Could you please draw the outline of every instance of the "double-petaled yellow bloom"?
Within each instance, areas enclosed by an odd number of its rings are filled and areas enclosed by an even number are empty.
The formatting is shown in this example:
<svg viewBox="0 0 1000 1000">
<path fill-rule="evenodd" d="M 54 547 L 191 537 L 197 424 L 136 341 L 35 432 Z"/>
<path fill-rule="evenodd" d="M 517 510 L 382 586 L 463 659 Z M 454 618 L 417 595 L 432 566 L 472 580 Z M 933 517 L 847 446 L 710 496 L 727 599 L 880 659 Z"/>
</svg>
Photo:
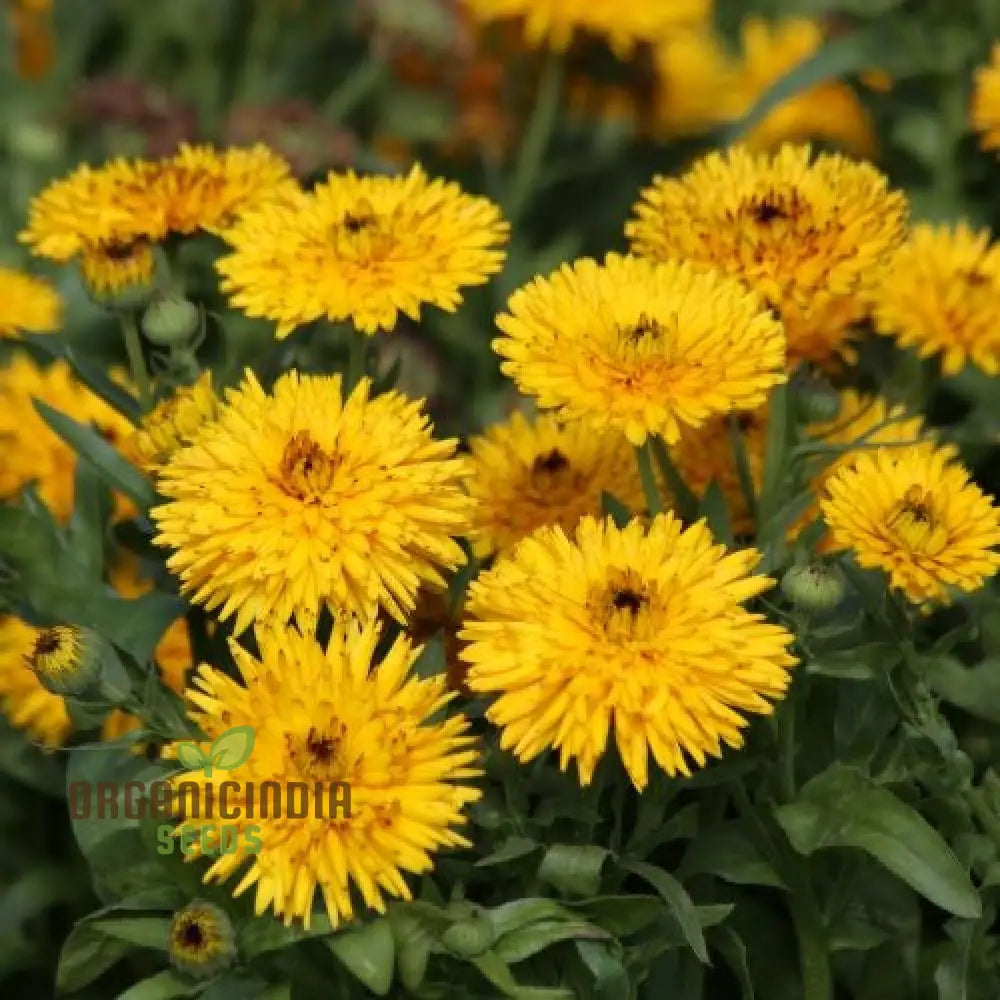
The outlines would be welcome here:
<svg viewBox="0 0 1000 1000">
<path fill-rule="evenodd" d="M 20 333 L 49 333 L 58 330 L 62 320 L 63 304 L 60 296 L 49 282 L 13 269 L 0 267 L 0 339 L 16 339 Z"/>
</svg>

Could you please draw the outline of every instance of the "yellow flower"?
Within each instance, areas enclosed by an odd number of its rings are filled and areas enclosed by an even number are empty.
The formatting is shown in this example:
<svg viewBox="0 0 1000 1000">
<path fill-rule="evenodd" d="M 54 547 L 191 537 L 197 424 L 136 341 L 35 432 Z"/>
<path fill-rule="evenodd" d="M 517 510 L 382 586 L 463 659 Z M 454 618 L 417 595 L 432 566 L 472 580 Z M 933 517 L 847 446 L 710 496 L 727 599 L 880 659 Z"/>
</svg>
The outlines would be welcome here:
<svg viewBox="0 0 1000 1000">
<path fill-rule="evenodd" d="M 373 662 L 380 633 L 373 623 L 363 629 L 340 621 L 326 647 L 295 630 L 258 631 L 259 661 L 233 642 L 232 649 L 243 684 L 208 666 L 201 667 L 190 696 L 192 718 L 209 738 L 236 726 L 251 726 L 255 739 L 250 757 L 234 770 L 188 771 L 174 779 L 213 789 L 218 802 L 220 785 L 229 784 L 227 809 L 240 833 L 236 852 L 220 856 L 206 871 L 205 881 L 223 881 L 250 862 L 233 895 L 256 886 L 255 912 L 259 915 L 270 909 L 288 925 L 298 917 L 308 928 L 318 888 L 333 925 L 355 915 L 352 887 L 366 906 L 384 913 L 387 897 L 412 898 L 402 873 L 422 874 L 432 869 L 431 851 L 468 844 L 453 828 L 464 823 L 463 807 L 479 798 L 479 791 L 464 782 L 480 773 L 465 719 L 459 714 L 429 722 L 451 699 L 441 675 L 419 680 L 409 675 L 417 653 L 405 638 L 398 638 L 376 667 Z M 305 818 L 260 814 L 264 782 L 278 782 L 284 803 L 290 783 L 297 783 L 306 803 Z M 201 830 L 210 838 L 219 820 L 201 815 L 188 817 L 176 831 Z M 251 855 L 242 834 L 251 827 L 260 839 L 260 848 Z M 251 816 L 251 795 L 258 797 Z"/>
<path fill-rule="evenodd" d="M 672 31 L 704 24 L 710 16 L 713 4 L 711 0 L 640 0 L 633 2 L 618 0 L 465 0 L 465 4 L 476 18 L 486 22 L 515 19 L 522 20 L 526 40 L 531 46 L 546 45 L 557 50 L 565 50 L 576 35 L 583 33 L 604 38 L 619 55 L 625 56 L 640 42 L 652 43 Z"/>
<path fill-rule="evenodd" d="M 466 682 L 475 693 L 499 693 L 486 718 L 502 728 L 502 745 L 526 762 L 549 748 L 558 748 L 561 770 L 575 757 L 582 784 L 589 784 L 612 727 L 621 757 L 634 785 L 641 791 L 648 781 L 648 751 L 669 775 L 690 774 L 690 760 L 702 767 L 709 756 L 721 756 L 721 744 L 741 747 L 746 713 L 771 713 L 770 699 L 783 696 L 795 659 L 786 652 L 793 636 L 743 607 L 743 603 L 774 586 L 770 578 L 748 575 L 760 557 L 753 549 L 730 553 L 715 544 L 704 521 L 685 529 L 671 513 L 654 517 L 648 531 L 636 520 L 620 531 L 611 522 L 585 518 L 569 538 L 558 526 L 540 529 L 471 584 L 467 606 L 469 617 L 459 637 L 469 642 L 461 656 L 472 665 Z"/>
<path fill-rule="evenodd" d="M 711 29 L 671 33 L 656 44 L 652 53 L 656 80 L 652 114 L 654 135 L 662 136 L 684 136 L 702 133 L 737 116 L 733 105 L 736 68 L 728 52 Z"/>
<path fill-rule="evenodd" d="M 18 354 L 4 367 L 0 368 L 0 441 L 3 451 L 3 460 L 0 464 L 0 500 L 12 499 L 29 482 L 36 482 L 40 497 L 59 520 L 66 521 L 73 507 L 76 454 L 43 420 L 34 407 L 32 400 L 39 399 L 80 422 L 95 425 L 101 434 L 113 444 L 121 444 L 133 429 L 128 421 L 76 380 L 65 362 L 57 361 L 45 368 L 40 367 L 26 355 Z"/>
<path fill-rule="evenodd" d="M 187 235 L 201 229 L 217 233 L 227 232 L 246 210 L 271 202 L 295 202 L 301 195 L 301 188 L 292 176 L 290 166 L 284 158 L 262 144 L 249 148 L 233 148 L 217 150 L 210 146 L 192 146 L 183 143 L 174 157 L 161 161 L 159 175 L 149 194 L 151 202 L 165 205 L 169 231 Z"/>
<path fill-rule="evenodd" d="M 540 526 L 557 524 L 570 531 L 584 515 L 601 513 L 603 492 L 610 493 L 635 512 L 644 509 L 645 503 L 632 448 L 619 433 L 596 434 L 581 422 L 565 424 L 546 414 L 529 421 L 519 412 L 503 423 L 470 440 L 471 462 L 469 489 L 477 504 L 471 536 L 477 556 L 484 557 L 498 550 L 507 550 Z"/>
<path fill-rule="evenodd" d="M 782 102 L 747 134 L 744 141 L 749 148 L 763 150 L 775 148 L 787 141 L 826 140 L 862 157 L 873 157 L 877 146 L 873 122 L 854 90 L 844 82 L 832 80 L 808 89 Z M 733 82 L 734 119 L 746 114 L 777 81 L 818 52 L 823 42 L 823 29 L 819 23 L 805 18 L 793 18 L 771 24 L 761 18 L 750 17 L 742 25 L 743 63 Z"/>
<path fill-rule="evenodd" d="M 108 243 L 84 247 L 81 253 L 80 266 L 85 288 L 96 297 L 113 297 L 119 292 L 145 289 L 152 291 L 157 263 L 153 246 L 145 239 L 139 238 L 130 242 Z"/>
<path fill-rule="evenodd" d="M 65 178 L 52 183 L 34 199 L 29 211 L 29 225 L 19 237 L 39 256 L 65 261 L 87 251 L 96 256 L 95 268 L 102 257 L 106 258 L 160 241 L 169 233 L 189 234 L 200 228 L 215 232 L 224 231 L 248 208 L 274 201 L 293 201 L 302 195 L 286 161 L 264 146 L 217 151 L 209 147 L 182 147 L 175 157 L 154 161 L 116 159 L 96 168 L 84 165 Z"/>
<path fill-rule="evenodd" d="M 0 267 L 0 338 L 16 339 L 20 332 L 47 333 L 58 330 L 62 321 L 62 300 L 54 288 L 46 281 L 13 269 Z"/>
<path fill-rule="evenodd" d="M 65 741 L 73 728 L 64 699 L 44 688 L 28 662 L 34 650 L 39 631 L 13 615 L 0 615 L 0 706 L 14 727 L 26 730 L 33 738 L 48 747 L 57 747 Z"/>
<path fill-rule="evenodd" d="M 467 530 L 471 502 L 462 490 L 466 462 L 455 458 L 455 440 L 435 441 L 420 405 L 392 392 L 371 398 L 371 383 L 365 379 L 343 403 L 340 377 L 301 376 L 293 370 L 280 378 L 269 396 L 249 371 L 240 390 L 230 390 L 217 420 L 205 426 L 191 445 L 176 452 L 161 473 L 158 490 L 171 501 L 152 510 L 159 532 L 156 543 L 176 548 L 167 565 L 182 578 L 185 591 L 224 620 L 234 616 L 237 635 L 254 620 L 273 619 L 283 625 L 292 615 L 309 628 L 322 608 L 367 616 L 378 603 L 400 621 L 411 607 L 420 584 L 444 585 L 439 568 L 452 569 L 465 558 L 453 537 Z"/>
<path fill-rule="evenodd" d="M 353 173 L 333 174 L 294 204 L 272 203 L 250 213 L 226 235 L 234 252 L 217 263 L 232 304 L 250 316 L 275 320 L 279 339 L 287 336 L 298 326 L 324 317 L 335 322 L 349 319 L 366 334 L 394 328 L 400 313 L 419 320 L 421 304 L 431 304 L 453 312 L 461 302 L 460 288 L 480 284 L 501 269 L 509 227 L 489 200 L 464 194 L 456 184 L 427 178 L 418 165 L 406 177 L 359 177 Z"/>
<path fill-rule="evenodd" d="M 717 483 L 725 499 L 731 527 L 736 536 L 751 535 L 755 530 L 755 521 L 738 471 L 729 415 L 713 418 L 696 428 L 685 428 L 676 444 L 670 450 L 671 458 L 686 486 L 698 497 L 703 497 L 713 481 Z M 762 487 L 768 411 L 764 408 L 740 414 L 735 418 L 745 452 L 753 489 L 757 495 Z"/>
<path fill-rule="evenodd" d="M 511 297 L 507 313 L 496 321 L 504 336 L 494 341 L 494 349 L 506 360 L 501 369 L 545 408 L 559 407 L 560 417 L 585 420 L 592 428 L 622 431 L 633 444 L 642 444 L 649 434 L 660 433 L 670 444 L 677 441 L 682 425 L 697 426 L 715 414 L 761 406 L 770 388 L 784 380 L 785 342 L 781 325 L 773 319 L 758 296 L 724 275 L 673 261 L 666 264 L 610 254 L 602 265 L 588 259 L 564 266 L 548 278 L 538 278 Z"/>
<path fill-rule="evenodd" d="M 46 689 L 60 695 L 81 695 L 91 687 L 100 675 L 102 652 L 104 640 L 91 630 L 72 625 L 61 625 L 39 629 L 33 647 L 27 658 L 28 665 Z"/>
<path fill-rule="evenodd" d="M 171 963 L 183 973 L 195 979 L 205 979 L 210 978 L 231 965 L 237 953 L 234 930 L 226 913 L 214 904 L 200 900 L 194 900 L 175 913 L 171 922 L 169 949 Z"/>
<path fill-rule="evenodd" d="M 58 261 L 69 261 L 90 246 L 130 246 L 139 238 L 155 241 L 160 239 L 168 232 L 165 205 L 152 203 L 145 195 L 159 173 L 157 166 L 151 162 L 117 159 L 97 168 L 83 164 L 65 178 L 53 182 L 32 200 L 27 227 L 18 238 L 29 246 L 35 255 Z"/>
<path fill-rule="evenodd" d="M 868 314 L 873 295 L 906 233 L 907 205 L 903 195 L 889 190 L 886 179 L 872 166 L 835 155 L 821 155 L 812 160 L 809 148 L 785 146 L 775 155 L 753 154 L 742 148 L 707 155 L 680 179 L 657 178 L 642 196 L 625 231 L 637 253 L 658 260 L 683 259 L 716 267 L 748 284 L 779 311 L 786 327 L 790 367 L 802 360 L 827 361 L 842 352 L 851 325 Z"/>
<path fill-rule="evenodd" d="M 993 46 L 990 63 L 976 70 L 970 112 L 971 124 L 973 129 L 980 134 L 980 143 L 983 150 L 1000 149 L 1000 42 Z"/>
<path fill-rule="evenodd" d="M 944 373 L 954 376 L 970 361 L 992 377 L 1000 373 L 1000 331 L 997 327 L 997 316 L 1000 311 L 1000 246 L 991 243 L 989 230 L 975 232 L 964 224 L 937 227 L 925 224 L 914 227 L 909 241 L 902 247 L 878 292 L 875 309 L 876 327 L 881 334 L 893 335 L 902 347 L 914 347 L 922 358 L 940 354 Z"/>
<path fill-rule="evenodd" d="M 897 449 L 883 448 L 860 455 L 828 479 L 820 506 L 836 546 L 852 549 L 861 567 L 886 571 L 891 587 L 901 589 L 913 603 L 949 602 L 948 587 L 967 592 L 976 591 L 1000 566 L 1000 556 L 992 548 L 1000 543 L 1000 514 L 989 497 L 970 481 L 968 471 L 953 459 L 953 450 L 923 445 Z"/>
<path fill-rule="evenodd" d="M 151 412 L 143 417 L 140 425 L 125 442 L 124 451 L 129 460 L 150 474 L 157 474 L 176 451 L 192 442 L 202 427 L 217 417 L 221 403 L 213 390 L 211 372 L 204 372 L 193 385 L 178 388 L 170 396 L 159 402 Z"/>
</svg>

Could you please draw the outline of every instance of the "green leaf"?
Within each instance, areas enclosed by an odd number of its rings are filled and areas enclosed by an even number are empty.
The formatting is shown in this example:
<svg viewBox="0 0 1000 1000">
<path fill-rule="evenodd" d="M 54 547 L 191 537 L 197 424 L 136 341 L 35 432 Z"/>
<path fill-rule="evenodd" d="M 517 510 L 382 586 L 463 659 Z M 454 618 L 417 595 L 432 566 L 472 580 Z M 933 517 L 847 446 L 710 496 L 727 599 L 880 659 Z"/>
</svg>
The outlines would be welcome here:
<svg viewBox="0 0 1000 1000">
<path fill-rule="evenodd" d="M 394 965 L 394 939 L 389 921 L 385 918 L 380 918 L 358 929 L 346 930 L 324 941 L 331 951 L 360 982 L 377 996 L 386 996 L 390 990 Z"/>
<path fill-rule="evenodd" d="M 47 424 L 64 440 L 68 443 L 81 458 L 92 464 L 108 484 L 128 497 L 142 510 L 146 510 L 156 503 L 156 493 L 149 480 L 93 429 L 54 409 L 40 400 L 34 400 L 35 407 Z"/>
<path fill-rule="evenodd" d="M 865 851 L 935 905 L 958 916 L 972 918 L 981 916 L 981 902 L 966 872 L 941 836 L 915 811 L 885 789 L 878 786 L 857 769 L 836 764 L 806 784 L 796 802 L 776 809 L 776 816 L 797 852 L 805 855 L 827 847 L 850 847 Z"/>
<path fill-rule="evenodd" d="M 139 982 L 118 996 L 117 1000 L 174 1000 L 178 998 L 191 996 L 200 991 L 200 988 L 183 979 L 171 970 L 166 970 Z"/>
<path fill-rule="evenodd" d="M 528 958 L 559 942 L 576 939 L 583 940 L 604 940 L 611 937 L 606 931 L 584 920 L 545 920 L 534 923 L 506 935 L 495 943 L 493 950 L 506 963 L 515 964 Z"/>
<path fill-rule="evenodd" d="M 536 841 L 529 838 L 514 835 L 510 837 L 502 843 L 498 849 L 490 854 L 476 861 L 475 867 L 488 867 L 506 863 L 526 856 L 540 849 L 541 845 Z"/>
<path fill-rule="evenodd" d="M 403 986 L 412 991 L 417 991 L 424 980 L 434 939 L 427 922 L 414 907 L 404 903 L 390 906 L 388 910 L 388 916 L 394 939 L 398 974 Z"/>
<path fill-rule="evenodd" d="M 176 745 L 177 758 L 184 768 L 192 771 L 202 769 L 211 763 L 210 757 L 196 744 L 183 742 Z"/>
<path fill-rule="evenodd" d="M 500 991 L 500 995 L 515 1000 L 573 1000 L 573 995 L 566 989 L 551 989 L 523 986 L 515 979 L 506 963 L 492 951 L 488 951 L 469 960 L 482 975 Z"/>
<path fill-rule="evenodd" d="M 632 992 L 627 971 L 624 967 L 620 958 L 613 954 L 609 946 L 598 942 L 586 941 L 576 941 L 576 949 L 584 964 L 594 978 L 593 993 L 595 1000 L 630 1000 Z"/>
<path fill-rule="evenodd" d="M 589 896 L 595 895 L 600 886 L 601 870 L 609 852 L 603 848 L 595 846 L 557 845 L 550 847 L 543 858 L 538 870 L 538 877 L 562 892 L 570 895 Z"/>
<path fill-rule="evenodd" d="M 601 503 L 602 513 L 606 516 L 610 516 L 619 529 L 624 528 L 633 519 L 633 515 L 626 505 L 608 492 L 604 491 L 601 495 Z"/>
<path fill-rule="evenodd" d="M 287 926 L 277 919 L 269 917 L 255 917 L 242 925 L 238 931 L 238 944 L 239 952 L 245 959 L 252 959 L 262 954 L 281 950 L 308 939 L 323 937 L 334 933 L 334 929 L 326 916 L 314 915 L 308 931 L 300 925 Z"/>
<path fill-rule="evenodd" d="M 985 659 L 973 667 L 967 667 L 953 657 L 940 656 L 922 660 L 928 681 L 936 693 L 949 703 L 978 718 L 1000 725 L 1000 658 L 996 657 Z"/>
<path fill-rule="evenodd" d="M 623 938 L 638 932 L 656 921 L 664 912 L 664 903 L 659 897 L 650 895 L 628 894 L 603 896 L 581 901 L 574 901 L 566 904 L 568 909 L 584 914 L 589 921 L 619 938 Z"/>
<path fill-rule="evenodd" d="M 649 439 L 653 456 L 665 480 L 675 507 L 681 518 L 686 521 L 693 521 L 698 508 L 699 502 L 697 497 L 687 486 L 673 462 L 664 441 L 657 435 Z"/>
<path fill-rule="evenodd" d="M 129 945 L 122 941 L 107 937 L 84 920 L 73 927 L 62 946 L 56 971 L 56 990 L 60 993 L 78 992 L 124 957 L 129 950 Z"/>
<path fill-rule="evenodd" d="M 489 919 L 497 938 L 543 920 L 562 920 L 573 919 L 568 908 L 558 901 L 543 897 L 526 897 L 503 904 L 488 911 Z"/>
<path fill-rule="evenodd" d="M 687 942 L 702 963 L 708 963 L 708 953 L 701 922 L 696 909 L 690 897 L 676 878 L 661 868 L 644 862 L 621 861 L 621 868 L 645 880 L 659 893 L 677 920 Z"/>
<path fill-rule="evenodd" d="M 713 874 L 733 884 L 758 885 L 784 889 L 784 884 L 775 870 L 759 853 L 751 840 L 743 830 L 738 822 L 729 822 L 700 831 L 697 837 L 692 840 L 678 873 L 684 878 L 699 874 Z"/>
<path fill-rule="evenodd" d="M 755 993 L 749 970 L 746 945 L 735 931 L 728 927 L 723 927 L 712 928 L 709 936 L 712 946 L 724 959 L 738 981 L 740 985 L 743 1000 L 755 1000 Z"/>
<path fill-rule="evenodd" d="M 774 537 L 774 528 L 771 523 L 778 511 L 787 464 L 790 428 L 789 413 L 789 395 L 787 383 L 773 389 L 769 403 L 763 475 L 759 504 L 759 528 L 762 538 Z"/>
<path fill-rule="evenodd" d="M 110 937 L 136 947 L 152 948 L 162 951 L 169 951 L 171 918 L 163 916 L 140 916 L 131 914 L 124 917 L 109 917 L 98 920 L 92 925 L 96 930 Z"/>
<path fill-rule="evenodd" d="M 712 532 L 718 541 L 730 547 L 734 545 L 734 537 L 730 522 L 729 513 L 724 495 L 717 481 L 713 480 L 709 485 L 699 505 L 696 518 L 706 520 Z"/>
<path fill-rule="evenodd" d="M 255 733 L 253 727 L 246 725 L 233 728 L 221 734 L 212 744 L 209 754 L 213 766 L 221 770 L 233 770 L 249 759 L 254 747 Z"/>
</svg>

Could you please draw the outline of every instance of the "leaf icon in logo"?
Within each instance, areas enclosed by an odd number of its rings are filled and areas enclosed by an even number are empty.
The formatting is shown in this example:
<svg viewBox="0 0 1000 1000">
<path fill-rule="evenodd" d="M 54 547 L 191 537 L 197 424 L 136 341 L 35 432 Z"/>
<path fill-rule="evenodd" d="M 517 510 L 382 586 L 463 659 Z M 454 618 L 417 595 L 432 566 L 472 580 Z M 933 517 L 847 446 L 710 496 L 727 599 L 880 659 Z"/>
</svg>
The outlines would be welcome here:
<svg viewBox="0 0 1000 1000">
<path fill-rule="evenodd" d="M 189 770 L 198 770 L 204 767 L 210 763 L 209 757 L 203 752 L 199 746 L 193 743 L 179 743 L 176 748 L 177 758 L 184 767 Z"/>
<path fill-rule="evenodd" d="M 255 736 L 252 726 L 237 726 L 220 735 L 212 744 L 209 752 L 210 762 L 205 774 L 210 774 L 210 768 L 213 766 L 222 770 L 232 770 L 238 767 L 248 759 L 253 749 Z"/>
</svg>

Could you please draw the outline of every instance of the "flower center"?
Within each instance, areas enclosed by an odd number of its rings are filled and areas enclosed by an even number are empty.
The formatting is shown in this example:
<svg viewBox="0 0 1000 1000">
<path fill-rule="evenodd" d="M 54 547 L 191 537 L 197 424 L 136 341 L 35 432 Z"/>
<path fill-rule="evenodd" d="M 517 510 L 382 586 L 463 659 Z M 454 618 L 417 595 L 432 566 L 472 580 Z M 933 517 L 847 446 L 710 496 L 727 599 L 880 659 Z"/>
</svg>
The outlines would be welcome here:
<svg viewBox="0 0 1000 1000">
<path fill-rule="evenodd" d="M 345 743 L 347 730 L 345 725 L 334 718 L 328 727 L 321 730 L 311 726 L 304 739 L 293 734 L 285 734 L 289 754 L 298 772 L 304 777 L 314 781 L 329 782 L 343 780 L 348 768 Z"/>
<path fill-rule="evenodd" d="M 554 448 L 545 455 L 540 455 L 535 458 L 532 468 L 533 473 L 537 476 L 544 474 L 554 475 L 568 468 L 570 464 L 568 459 L 558 448 Z"/>
<path fill-rule="evenodd" d="M 305 431 L 294 433 L 285 446 L 280 463 L 279 474 L 282 487 L 291 495 L 300 500 L 317 499 L 330 490 L 338 464 L 337 457 L 328 453 Z"/>
<path fill-rule="evenodd" d="M 890 512 L 888 524 L 899 541 L 910 551 L 933 555 L 940 553 L 946 547 L 948 540 L 947 530 L 939 523 L 935 510 L 933 493 L 918 486 L 911 486 Z"/>
<path fill-rule="evenodd" d="M 649 584 L 633 571 L 627 570 L 615 574 L 594 596 L 590 603 L 591 610 L 607 637 L 616 641 L 635 638 L 646 631 L 650 618 L 649 614 L 651 599 Z"/>
<path fill-rule="evenodd" d="M 622 335 L 635 345 L 647 338 L 661 338 L 664 334 L 664 327 L 658 320 L 641 312 L 638 319 L 631 327 L 620 328 Z"/>
<path fill-rule="evenodd" d="M 646 597 L 636 592 L 630 588 L 624 588 L 613 593 L 611 600 L 611 604 L 614 609 L 618 611 L 627 611 L 636 616 L 642 608 L 649 601 Z"/>
<path fill-rule="evenodd" d="M 194 949 L 201 949 L 205 942 L 205 936 L 201 927 L 198 923 L 193 921 L 186 924 L 182 933 L 184 944 Z"/>
<path fill-rule="evenodd" d="M 53 654 L 61 647 L 61 640 L 57 632 L 53 629 L 44 629 L 36 639 L 33 655 L 36 657 Z"/>
</svg>

